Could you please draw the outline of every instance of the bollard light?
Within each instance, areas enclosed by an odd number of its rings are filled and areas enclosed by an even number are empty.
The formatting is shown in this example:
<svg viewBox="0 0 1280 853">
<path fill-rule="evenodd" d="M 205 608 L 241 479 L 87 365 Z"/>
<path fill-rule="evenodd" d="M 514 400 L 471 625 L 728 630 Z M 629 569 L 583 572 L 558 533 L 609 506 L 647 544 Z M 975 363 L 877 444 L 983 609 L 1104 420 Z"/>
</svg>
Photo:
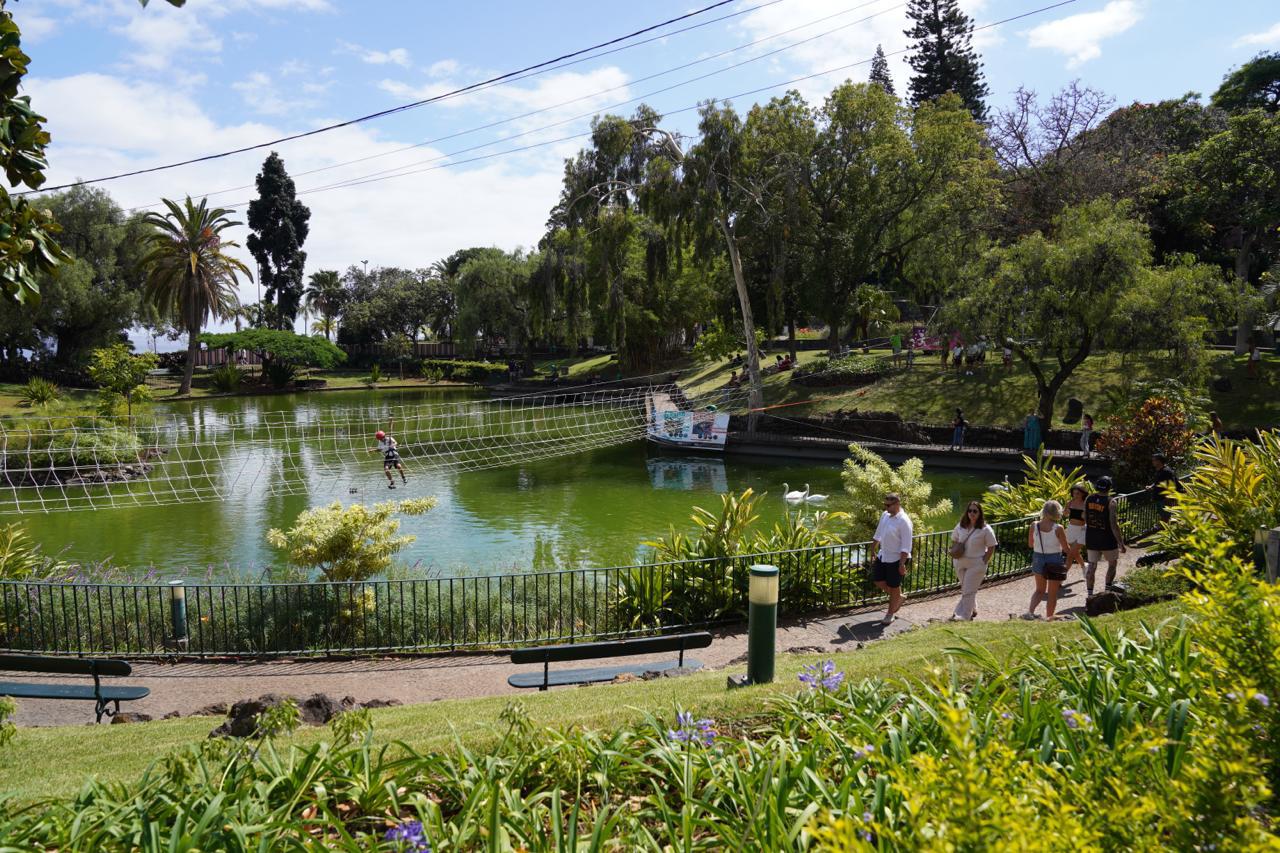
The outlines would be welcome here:
<svg viewBox="0 0 1280 853">
<path fill-rule="evenodd" d="M 775 666 L 777 612 L 779 597 L 779 568 L 769 565 L 754 565 L 750 567 L 748 596 L 749 604 L 748 650 L 748 664 L 747 681 L 751 684 L 761 684 L 773 682 Z"/>
<path fill-rule="evenodd" d="M 184 580 L 179 580 L 169 581 L 171 616 L 175 643 L 184 645 L 187 641 L 187 617 Z"/>
</svg>

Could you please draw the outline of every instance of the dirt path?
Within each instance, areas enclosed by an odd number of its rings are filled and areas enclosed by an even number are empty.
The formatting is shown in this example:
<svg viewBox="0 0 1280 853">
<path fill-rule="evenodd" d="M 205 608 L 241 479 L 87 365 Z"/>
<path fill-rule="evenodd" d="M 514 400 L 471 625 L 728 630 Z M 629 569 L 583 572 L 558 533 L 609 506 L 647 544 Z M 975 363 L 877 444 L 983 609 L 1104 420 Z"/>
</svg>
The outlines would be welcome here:
<svg viewBox="0 0 1280 853">
<path fill-rule="evenodd" d="M 505 682 L 510 674 L 530 668 L 513 666 L 505 656 L 482 654 L 458 654 L 411 658 L 371 658 L 355 660 L 301 660 L 251 663 L 137 663 L 132 677 L 119 682 L 148 686 L 152 693 L 147 699 L 128 704 L 128 709 L 158 717 L 176 711 L 186 716 L 214 702 L 232 702 L 270 692 L 303 697 L 322 691 L 338 698 L 350 696 L 361 702 L 377 699 L 395 699 L 409 705 L 446 699 L 519 693 Z M 850 651 L 864 643 L 887 638 L 935 620 L 949 618 L 956 604 L 958 593 L 945 593 L 908 602 L 892 625 L 881 627 L 882 606 L 852 610 L 818 619 L 788 621 L 778 627 L 777 651 Z M 977 596 L 978 620 L 1004 621 L 1025 611 L 1034 584 L 1030 575 L 986 584 Z M 15 722 L 21 725 L 71 725 L 92 721 L 92 704 L 83 701 L 21 700 Z M 716 633 L 712 646 L 692 654 L 708 668 L 745 669 L 746 627 Z M 1083 612 L 1085 594 L 1083 578 L 1076 568 L 1064 588 L 1059 613 L 1068 617 Z M 596 661 L 595 666 L 671 659 L 670 654 Z M 1120 575 L 1128 571 L 1142 552 L 1131 549 L 1121 560 Z M 27 675 L 14 673 L 0 679 L 31 680 Z"/>
</svg>

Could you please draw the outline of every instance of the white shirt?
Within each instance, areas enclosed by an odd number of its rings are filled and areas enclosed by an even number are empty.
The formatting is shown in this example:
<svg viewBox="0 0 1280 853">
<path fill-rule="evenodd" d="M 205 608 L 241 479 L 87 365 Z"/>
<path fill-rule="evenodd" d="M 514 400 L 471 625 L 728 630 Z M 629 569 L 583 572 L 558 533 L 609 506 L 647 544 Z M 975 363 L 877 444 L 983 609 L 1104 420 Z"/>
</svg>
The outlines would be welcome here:
<svg viewBox="0 0 1280 853">
<path fill-rule="evenodd" d="M 1034 552 L 1052 556 L 1063 554 L 1062 545 L 1058 538 L 1058 530 L 1062 529 L 1060 525 L 1055 522 L 1052 529 L 1048 532 L 1043 531 L 1040 526 L 1040 522 L 1033 523 L 1032 541 Z"/>
<path fill-rule="evenodd" d="M 982 558 L 988 548 L 995 547 L 997 543 L 996 535 L 991 526 L 986 524 L 980 529 L 964 528 L 958 523 L 952 532 L 951 537 L 954 542 L 965 544 L 965 550 L 964 559 L 971 559 Z"/>
<path fill-rule="evenodd" d="M 896 515 L 892 515 L 887 511 L 883 512 L 873 538 L 880 544 L 878 558 L 886 562 L 895 562 L 901 559 L 902 552 L 910 555 L 912 547 L 913 524 L 905 511 L 900 509 Z"/>
<path fill-rule="evenodd" d="M 385 438 L 378 441 L 378 450 L 385 453 L 397 449 L 397 442 L 393 437 L 388 436 Z"/>
</svg>

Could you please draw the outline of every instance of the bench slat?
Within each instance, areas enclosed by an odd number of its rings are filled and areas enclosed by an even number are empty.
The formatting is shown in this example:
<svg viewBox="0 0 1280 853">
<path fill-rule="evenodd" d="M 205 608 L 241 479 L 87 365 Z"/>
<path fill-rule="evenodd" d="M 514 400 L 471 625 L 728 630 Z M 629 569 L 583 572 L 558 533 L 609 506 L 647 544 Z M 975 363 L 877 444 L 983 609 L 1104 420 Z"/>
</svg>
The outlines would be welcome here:
<svg viewBox="0 0 1280 853">
<path fill-rule="evenodd" d="M 11 682 L 0 682 L 0 696 L 15 698 L 61 699 L 78 700 L 95 700 L 97 696 L 92 685 L 70 684 L 50 684 Z M 103 686 L 100 690 L 101 697 L 106 700 L 132 701 L 144 698 L 150 694 L 149 688 L 141 686 Z"/>
<path fill-rule="evenodd" d="M 0 671 L 23 672 L 40 672 L 56 674 L 112 676 L 128 676 L 132 672 L 130 664 L 123 660 L 100 659 L 87 659 L 26 655 L 0 655 Z"/>
<path fill-rule="evenodd" d="M 638 675 L 649 672 L 664 672 L 672 670 L 696 670 L 701 668 L 702 663 L 686 657 L 683 668 L 675 661 L 669 661 L 646 664 L 636 664 L 551 671 L 546 682 L 547 686 L 557 686 L 595 683 L 611 681 L 619 675 L 628 673 Z M 510 675 L 507 683 L 514 688 L 541 688 L 544 684 L 542 672 L 530 672 Z"/>
<path fill-rule="evenodd" d="M 651 654 L 710 647 L 712 640 L 711 635 L 705 631 L 685 634 L 538 647 L 512 650 L 511 659 L 512 664 L 525 664 L 597 659 L 646 654 Z"/>
</svg>

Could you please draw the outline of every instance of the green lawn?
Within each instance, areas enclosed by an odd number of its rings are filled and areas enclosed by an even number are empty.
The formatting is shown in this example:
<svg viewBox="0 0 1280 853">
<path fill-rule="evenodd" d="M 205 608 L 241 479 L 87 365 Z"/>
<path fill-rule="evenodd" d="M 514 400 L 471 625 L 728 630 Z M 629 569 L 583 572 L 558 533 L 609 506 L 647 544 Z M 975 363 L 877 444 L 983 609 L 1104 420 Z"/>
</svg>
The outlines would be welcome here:
<svg viewBox="0 0 1280 853">
<path fill-rule="evenodd" d="M 939 357 L 919 358 L 911 371 L 900 365 L 874 384 L 858 388 L 819 388 L 791 384 L 791 372 L 764 377 L 766 406 L 785 406 L 780 415 L 800 417 L 842 410 L 896 412 L 907 420 L 929 423 L 948 423 L 958 406 L 974 424 L 1018 426 L 1036 404 L 1035 380 L 1027 369 L 1016 362 L 1010 372 L 1003 369 L 998 356 L 970 376 L 954 369 L 942 370 Z M 1265 356 L 1260 381 L 1246 380 L 1244 358 L 1224 354 L 1215 360 L 1212 375 L 1230 377 L 1234 389 L 1227 393 L 1212 392 L 1209 399 L 1229 429 L 1275 426 L 1280 423 L 1280 356 Z M 1157 380 L 1176 373 L 1176 366 L 1165 362 L 1153 364 L 1138 358 L 1107 354 L 1090 357 L 1065 384 L 1057 398 L 1058 417 L 1065 411 L 1068 398 L 1077 397 L 1088 412 L 1100 412 L 1106 409 L 1109 390 L 1119 388 L 1128 380 Z M 704 393 L 725 385 L 732 371 L 727 362 L 695 366 L 682 381 L 692 393 Z M 821 352 L 800 352 L 802 365 L 823 356 Z M 872 353 L 888 361 L 888 353 L 880 349 Z"/>
<path fill-rule="evenodd" d="M 20 729 L 13 743 L 0 750 L 0 794 L 26 799 L 73 794 L 90 774 L 116 781 L 136 779 L 148 765 L 176 748 L 204 739 L 217 722 L 214 718 L 187 718 L 143 724 Z M 726 672 L 710 672 L 678 679 L 523 694 L 520 699 L 535 722 L 556 727 L 583 726 L 606 729 L 635 724 L 649 714 L 670 720 L 678 706 L 720 720 L 754 716 L 764 710 L 769 695 L 797 689 L 796 676 L 803 665 L 823 660 L 826 656 L 782 654 L 775 684 L 731 691 L 725 689 Z M 1069 621 L 1048 624 L 1010 621 L 929 626 L 855 651 L 837 651 L 848 647 L 833 647 L 832 657 L 853 681 L 875 676 L 916 677 L 943 663 L 943 650 L 969 641 L 1002 656 L 1015 656 L 1030 645 L 1081 638 L 1079 624 Z M 458 742 L 482 749 L 496 741 L 499 714 L 512 697 L 505 696 L 466 700 L 456 700 L 372 711 L 379 740 L 405 742 L 420 750 L 445 749 Z M 1176 603 L 1163 603 L 1098 620 L 1113 629 L 1132 629 L 1141 622 L 1154 623 L 1181 613 Z M 305 728 L 294 736 L 299 744 L 325 738 L 327 729 Z"/>
</svg>

